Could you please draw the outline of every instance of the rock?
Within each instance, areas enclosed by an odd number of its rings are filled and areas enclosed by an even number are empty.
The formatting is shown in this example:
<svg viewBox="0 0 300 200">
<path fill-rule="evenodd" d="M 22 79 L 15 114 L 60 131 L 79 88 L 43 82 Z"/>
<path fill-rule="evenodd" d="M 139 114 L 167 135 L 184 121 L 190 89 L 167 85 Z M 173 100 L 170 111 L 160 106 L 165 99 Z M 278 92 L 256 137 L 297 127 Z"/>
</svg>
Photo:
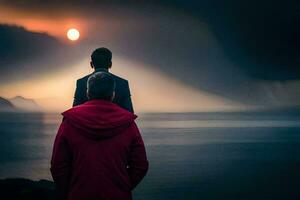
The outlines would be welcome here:
<svg viewBox="0 0 300 200">
<path fill-rule="evenodd" d="M 4 179 L 0 180 L 0 190 L 2 198 L 0 199 L 7 200 L 5 199 L 16 200 L 52 200 L 57 199 L 57 197 L 54 184 L 52 181 L 44 180 L 34 181 L 27 179 L 18 178 L 15 178 L 11 179 Z"/>
</svg>

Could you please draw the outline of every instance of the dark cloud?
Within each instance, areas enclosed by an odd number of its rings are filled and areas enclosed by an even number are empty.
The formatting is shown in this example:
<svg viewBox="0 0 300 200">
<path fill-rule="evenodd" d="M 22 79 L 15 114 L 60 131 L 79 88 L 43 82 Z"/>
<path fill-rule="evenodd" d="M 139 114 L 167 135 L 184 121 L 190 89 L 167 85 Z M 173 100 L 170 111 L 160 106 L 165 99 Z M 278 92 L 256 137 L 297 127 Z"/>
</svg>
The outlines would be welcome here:
<svg viewBox="0 0 300 200">
<path fill-rule="evenodd" d="M 0 76 L 1 82 L 12 82 L 16 80 L 32 78 L 40 74 L 52 72 L 56 70 L 61 70 L 62 66 L 67 63 L 73 63 L 77 59 L 79 54 L 78 49 L 71 46 L 65 45 L 56 39 L 44 33 L 37 33 L 28 31 L 21 27 L 8 25 L 0 25 L 0 69 L 1 71 Z"/>
<path fill-rule="evenodd" d="M 300 6 L 300 2 L 293 0 L 280 1 L 268 0 L 232 0 L 190 1 L 177 0 L 173 1 L 167 1 L 166 5 L 183 11 L 187 14 L 206 22 L 211 28 L 211 29 L 229 58 L 250 76 L 257 79 L 268 80 L 287 80 L 300 78 L 300 58 L 299 60 L 300 48 L 300 14 L 299 10 Z"/>
<path fill-rule="evenodd" d="M 45 34 L 36 33 L 28 32 L 24 28 L 15 26 L 5 25 L 0 25 L 1 43 L 0 49 L 1 61 L 0 61 L 2 66 L 7 66 L 21 62 L 28 62 L 36 60 L 40 57 L 45 57 L 49 53 L 51 54 L 51 50 L 56 49 L 54 48 L 63 46 L 55 39 Z M 50 49 L 50 51 L 45 54 L 44 49 Z"/>
<path fill-rule="evenodd" d="M 140 11 L 141 15 L 147 15 L 151 16 L 152 12 L 156 12 L 153 6 L 159 7 L 162 13 L 166 9 L 171 9 L 179 12 L 187 16 L 191 16 L 198 20 L 206 23 L 210 27 L 217 39 L 229 58 L 250 76 L 254 78 L 265 80 L 283 80 L 298 79 L 300 70 L 299 64 L 300 26 L 300 14 L 299 9 L 300 5 L 299 1 L 291 0 L 280 1 L 268 0 L 246 0 L 242 1 L 238 0 L 200 0 L 196 1 L 174 0 L 157 1 L 157 0 L 140 1 L 136 0 L 127 1 L 115 0 L 100 1 L 90 0 L 55 0 L 51 1 L 33 0 L 26 1 L 18 0 L 14 1 L 2 0 L 2 3 L 13 7 L 28 10 L 34 9 L 35 11 L 48 10 L 54 10 L 50 12 L 69 11 L 75 11 L 72 13 L 83 13 L 92 15 L 101 13 L 105 13 L 112 16 L 118 16 L 119 8 L 129 8 L 136 12 Z M 104 6 L 111 6 L 115 8 L 108 9 Z M 152 39 L 145 43 L 153 44 Z"/>
</svg>

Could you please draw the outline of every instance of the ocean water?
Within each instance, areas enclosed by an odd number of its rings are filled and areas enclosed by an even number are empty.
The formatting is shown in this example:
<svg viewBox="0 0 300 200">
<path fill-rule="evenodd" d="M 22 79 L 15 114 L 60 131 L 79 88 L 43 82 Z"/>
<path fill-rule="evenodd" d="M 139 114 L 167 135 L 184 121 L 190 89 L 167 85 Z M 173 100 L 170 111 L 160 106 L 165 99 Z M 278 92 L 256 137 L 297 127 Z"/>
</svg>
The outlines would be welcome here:
<svg viewBox="0 0 300 200">
<path fill-rule="evenodd" d="M 143 136 L 150 165 L 149 171 L 142 183 L 134 190 L 134 199 L 148 200 L 169 199 L 250 199 L 300 199 L 300 114 L 296 112 L 270 113 L 174 113 L 140 114 L 137 122 Z M 44 179 L 52 180 L 49 170 L 52 147 L 55 135 L 62 116 L 58 114 L 6 113 L 0 113 L 0 178 L 22 177 L 35 180 Z"/>
</svg>

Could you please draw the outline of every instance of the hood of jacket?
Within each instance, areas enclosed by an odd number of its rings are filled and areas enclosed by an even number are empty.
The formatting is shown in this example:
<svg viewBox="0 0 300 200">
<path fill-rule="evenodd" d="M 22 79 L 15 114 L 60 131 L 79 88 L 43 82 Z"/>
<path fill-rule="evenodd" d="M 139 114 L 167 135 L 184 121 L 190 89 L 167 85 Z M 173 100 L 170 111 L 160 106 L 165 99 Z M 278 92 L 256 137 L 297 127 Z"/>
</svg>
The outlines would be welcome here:
<svg viewBox="0 0 300 200">
<path fill-rule="evenodd" d="M 77 129 L 80 130 L 80 133 L 89 138 L 94 139 L 109 138 L 114 136 L 120 133 L 123 129 L 128 127 L 132 123 L 133 123 L 137 116 L 130 112 L 126 110 L 111 102 L 102 100 L 90 100 L 83 104 L 72 108 L 62 113 L 65 120 Z"/>
</svg>

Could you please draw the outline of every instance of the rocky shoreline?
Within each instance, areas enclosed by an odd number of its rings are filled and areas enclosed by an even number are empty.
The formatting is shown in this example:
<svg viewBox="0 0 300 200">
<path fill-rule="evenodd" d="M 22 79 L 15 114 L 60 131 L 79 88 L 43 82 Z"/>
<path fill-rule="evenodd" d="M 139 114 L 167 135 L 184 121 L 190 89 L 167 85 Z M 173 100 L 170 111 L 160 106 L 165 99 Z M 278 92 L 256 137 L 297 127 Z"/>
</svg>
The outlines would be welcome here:
<svg viewBox="0 0 300 200">
<path fill-rule="evenodd" d="M 57 195 L 56 195 L 54 183 L 52 181 L 46 180 L 33 181 L 28 179 L 16 178 L 9 178 L 7 179 L 1 179 L 0 182 L 0 188 L 2 198 L 0 199 L 7 200 L 5 199 L 16 200 L 52 200 L 57 199 Z"/>
</svg>

